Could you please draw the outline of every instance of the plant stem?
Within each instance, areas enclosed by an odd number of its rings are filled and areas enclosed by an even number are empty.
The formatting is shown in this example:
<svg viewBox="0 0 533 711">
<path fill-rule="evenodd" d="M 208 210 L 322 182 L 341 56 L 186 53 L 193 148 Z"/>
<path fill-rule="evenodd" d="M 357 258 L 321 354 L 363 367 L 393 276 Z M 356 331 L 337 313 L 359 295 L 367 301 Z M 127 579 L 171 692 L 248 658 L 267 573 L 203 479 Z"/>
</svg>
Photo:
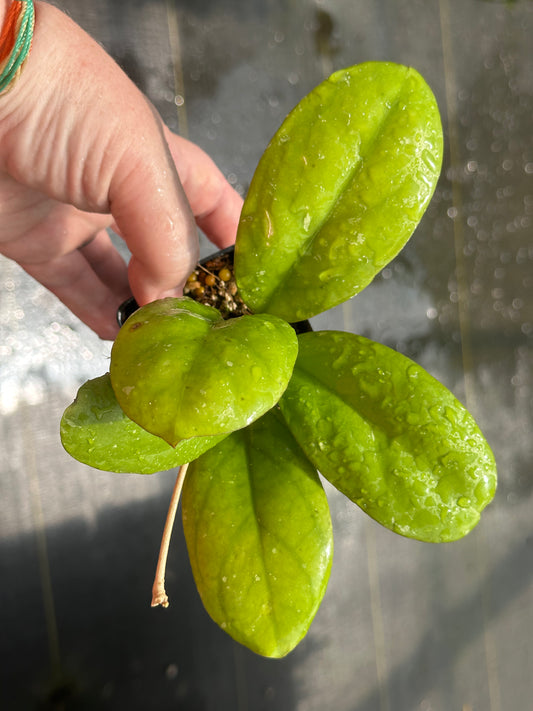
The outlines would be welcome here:
<svg viewBox="0 0 533 711">
<path fill-rule="evenodd" d="M 165 608 L 169 606 L 168 596 L 165 591 L 165 572 L 169 546 L 176 513 L 178 506 L 181 492 L 188 466 L 188 464 L 185 464 L 180 467 L 173 490 L 164 528 L 152 591 L 152 597 L 151 606 L 154 607 L 160 605 Z"/>
</svg>

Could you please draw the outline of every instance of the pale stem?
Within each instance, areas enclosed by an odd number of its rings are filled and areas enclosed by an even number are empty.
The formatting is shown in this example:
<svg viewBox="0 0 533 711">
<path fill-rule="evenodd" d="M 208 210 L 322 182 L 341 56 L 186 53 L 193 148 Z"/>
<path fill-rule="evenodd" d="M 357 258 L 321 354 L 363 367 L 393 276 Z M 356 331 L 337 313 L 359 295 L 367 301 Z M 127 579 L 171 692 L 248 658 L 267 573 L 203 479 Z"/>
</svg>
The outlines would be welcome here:
<svg viewBox="0 0 533 711">
<path fill-rule="evenodd" d="M 152 589 L 152 597 L 151 606 L 154 607 L 160 605 L 166 608 L 169 604 L 168 597 L 165 591 L 165 572 L 169 546 L 176 513 L 178 506 L 181 492 L 188 466 L 188 464 L 185 464 L 180 467 L 173 490 L 165 524 L 160 549 L 154 581 Z"/>
</svg>

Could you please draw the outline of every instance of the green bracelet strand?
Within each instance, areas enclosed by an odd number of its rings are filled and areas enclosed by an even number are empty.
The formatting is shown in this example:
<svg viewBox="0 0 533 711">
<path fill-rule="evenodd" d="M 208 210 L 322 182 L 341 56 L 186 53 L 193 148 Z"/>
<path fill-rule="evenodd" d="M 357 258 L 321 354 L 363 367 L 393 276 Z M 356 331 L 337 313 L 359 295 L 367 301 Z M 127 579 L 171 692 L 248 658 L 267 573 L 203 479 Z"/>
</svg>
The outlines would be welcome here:
<svg viewBox="0 0 533 711">
<path fill-rule="evenodd" d="M 25 0 L 18 3 L 20 7 L 18 18 L 16 18 L 16 23 L 19 24 L 18 32 L 12 49 L 6 60 L 3 68 L 0 73 L 0 94 L 4 93 L 17 78 L 30 51 L 32 43 L 35 18 L 35 14 L 33 0 Z"/>
</svg>

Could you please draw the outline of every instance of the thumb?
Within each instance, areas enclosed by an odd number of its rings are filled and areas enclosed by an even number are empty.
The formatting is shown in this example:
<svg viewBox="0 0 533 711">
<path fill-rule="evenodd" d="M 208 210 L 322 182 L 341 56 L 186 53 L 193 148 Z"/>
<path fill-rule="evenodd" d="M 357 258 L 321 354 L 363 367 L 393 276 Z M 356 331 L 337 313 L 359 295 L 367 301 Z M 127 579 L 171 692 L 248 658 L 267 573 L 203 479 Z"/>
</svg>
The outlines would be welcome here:
<svg viewBox="0 0 533 711">
<path fill-rule="evenodd" d="M 132 254 L 128 272 L 132 293 L 140 305 L 158 298 L 178 294 L 198 259 L 198 239 L 196 223 L 163 135 L 159 118 L 153 117 L 161 133 L 157 140 L 140 141 L 135 150 L 128 150 L 114 172 L 109 189 L 109 207 L 119 233 L 127 244 Z"/>
</svg>

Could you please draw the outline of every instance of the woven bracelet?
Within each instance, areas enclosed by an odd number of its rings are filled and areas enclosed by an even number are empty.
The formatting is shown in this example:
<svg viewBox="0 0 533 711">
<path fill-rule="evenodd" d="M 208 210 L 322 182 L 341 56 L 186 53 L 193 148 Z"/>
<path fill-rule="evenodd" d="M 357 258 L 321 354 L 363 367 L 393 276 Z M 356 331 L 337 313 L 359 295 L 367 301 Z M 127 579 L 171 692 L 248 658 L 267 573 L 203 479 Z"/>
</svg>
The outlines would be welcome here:
<svg viewBox="0 0 533 711">
<path fill-rule="evenodd" d="M 0 95 L 10 90 L 19 76 L 31 49 L 34 29 L 35 14 L 33 0 L 14 0 L 8 10 L 0 36 Z"/>
</svg>

